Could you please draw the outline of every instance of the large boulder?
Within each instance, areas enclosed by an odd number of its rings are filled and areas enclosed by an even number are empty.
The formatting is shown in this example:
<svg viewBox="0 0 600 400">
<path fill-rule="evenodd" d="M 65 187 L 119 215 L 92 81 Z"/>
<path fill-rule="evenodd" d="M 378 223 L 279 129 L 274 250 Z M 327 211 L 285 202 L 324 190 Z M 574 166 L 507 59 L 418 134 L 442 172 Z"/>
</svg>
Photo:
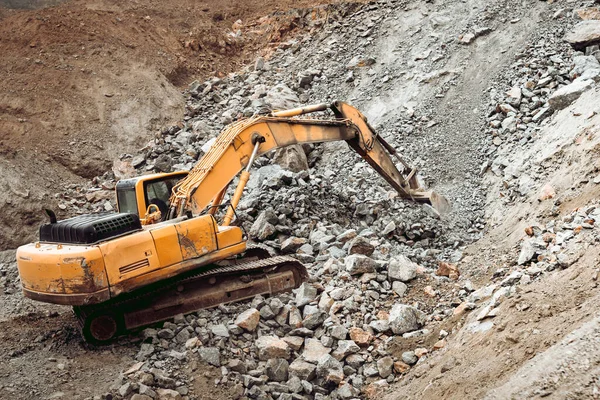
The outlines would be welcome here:
<svg viewBox="0 0 600 400">
<path fill-rule="evenodd" d="M 278 358 L 289 359 L 291 351 L 289 345 L 283 340 L 275 336 L 260 336 L 255 342 L 257 348 L 259 353 L 259 360 L 266 360 L 273 358 Z"/>
<path fill-rule="evenodd" d="M 274 225 L 278 223 L 277 215 L 271 209 L 267 209 L 259 214 L 257 218 L 254 222 L 251 228 L 249 233 L 251 237 L 260 240 L 264 240 L 268 238 L 274 234 L 276 230 Z"/>
<path fill-rule="evenodd" d="M 295 172 L 307 171 L 309 168 L 308 161 L 305 153 L 301 145 L 293 145 L 284 148 L 278 149 L 275 153 L 273 160 L 284 169 Z"/>
<path fill-rule="evenodd" d="M 353 239 L 349 242 L 348 252 L 350 255 L 355 254 L 361 254 L 366 256 L 370 256 L 374 253 L 375 248 L 366 237 L 359 236 Z"/>
<path fill-rule="evenodd" d="M 587 20 L 579 23 L 565 36 L 565 40 L 574 48 L 577 50 L 584 50 L 588 46 L 600 43 L 600 20 Z"/>
<path fill-rule="evenodd" d="M 563 109 L 567 107 L 581 96 L 581 94 L 590 88 L 594 85 L 594 80 L 583 80 L 574 82 L 561 88 L 556 91 L 549 97 L 548 102 L 552 109 L 557 110 Z"/>
<path fill-rule="evenodd" d="M 326 384 L 339 384 L 344 378 L 343 365 L 337 360 L 329 354 L 320 359 L 317 365 L 317 376 L 323 379 Z"/>
<path fill-rule="evenodd" d="M 394 334 L 402 334 L 420 329 L 423 325 L 426 318 L 426 314 L 414 307 L 402 304 L 395 304 L 390 311 L 389 320 L 390 326 Z"/>
<path fill-rule="evenodd" d="M 370 272 L 374 272 L 377 266 L 376 261 L 366 256 L 358 254 L 354 254 L 349 256 L 345 258 L 345 265 L 346 271 L 352 275 L 357 275 Z"/>
<path fill-rule="evenodd" d="M 417 274 L 418 265 L 406 257 L 401 255 L 391 260 L 390 261 L 388 267 L 388 276 L 390 280 L 395 281 L 399 281 L 406 282 L 411 280 L 415 278 Z"/>
<path fill-rule="evenodd" d="M 238 316 L 234 322 L 237 326 L 244 329 L 248 331 L 254 331 L 257 327 L 260 320 L 260 314 L 258 310 L 254 308 L 251 308 L 238 315 Z"/>
</svg>

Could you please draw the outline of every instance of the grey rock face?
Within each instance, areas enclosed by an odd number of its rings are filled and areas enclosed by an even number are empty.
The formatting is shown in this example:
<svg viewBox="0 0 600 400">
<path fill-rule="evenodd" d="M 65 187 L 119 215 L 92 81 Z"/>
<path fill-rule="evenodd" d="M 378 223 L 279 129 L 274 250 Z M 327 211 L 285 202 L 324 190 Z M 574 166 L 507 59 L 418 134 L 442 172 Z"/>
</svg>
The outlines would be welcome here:
<svg viewBox="0 0 600 400">
<path fill-rule="evenodd" d="M 396 304 L 391 309 L 389 317 L 389 323 L 392 330 L 396 334 L 401 334 L 419 329 L 424 324 L 426 316 L 423 312 L 411 306 L 400 304 Z"/>
</svg>

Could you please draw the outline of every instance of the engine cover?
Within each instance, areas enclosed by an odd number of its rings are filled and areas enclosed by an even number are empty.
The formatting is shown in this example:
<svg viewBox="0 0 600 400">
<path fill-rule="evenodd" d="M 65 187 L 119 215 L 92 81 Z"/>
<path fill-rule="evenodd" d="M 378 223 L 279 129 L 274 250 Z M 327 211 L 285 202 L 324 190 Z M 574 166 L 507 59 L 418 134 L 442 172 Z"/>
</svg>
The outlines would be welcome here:
<svg viewBox="0 0 600 400">
<path fill-rule="evenodd" d="M 49 242 L 71 244 L 91 244 L 95 243 L 141 229 L 141 224 L 138 216 L 130 213 L 98 213 L 78 216 L 53 223 L 45 224 L 40 227 L 40 242 Z"/>
</svg>

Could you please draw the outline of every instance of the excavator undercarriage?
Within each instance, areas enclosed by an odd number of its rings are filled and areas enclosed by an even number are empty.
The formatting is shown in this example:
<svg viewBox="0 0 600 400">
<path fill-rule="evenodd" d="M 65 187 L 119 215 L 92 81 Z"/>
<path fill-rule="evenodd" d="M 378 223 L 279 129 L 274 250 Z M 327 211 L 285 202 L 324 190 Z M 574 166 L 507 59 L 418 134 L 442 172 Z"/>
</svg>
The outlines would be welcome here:
<svg viewBox="0 0 600 400">
<path fill-rule="evenodd" d="M 206 266 L 166 281 L 162 281 L 103 303 L 73 307 L 80 324 L 83 335 L 89 343 L 102 344 L 127 331 L 167 319 L 178 314 L 183 314 L 220 305 L 252 298 L 257 295 L 270 295 L 291 291 L 309 278 L 306 269 L 297 259 L 286 256 L 270 256 L 259 248 L 250 249 L 239 258 L 228 260 Z"/>
</svg>

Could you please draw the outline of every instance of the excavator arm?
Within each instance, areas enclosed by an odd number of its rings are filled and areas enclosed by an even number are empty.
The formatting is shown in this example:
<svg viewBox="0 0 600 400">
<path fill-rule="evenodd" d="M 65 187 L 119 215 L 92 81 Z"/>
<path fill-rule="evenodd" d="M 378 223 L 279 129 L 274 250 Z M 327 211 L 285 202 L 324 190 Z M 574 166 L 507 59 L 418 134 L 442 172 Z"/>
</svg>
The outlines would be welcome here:
<svg viewBox="0 0 600 400">
<path fill-rule="evenodd" d="M 373 167 L 399 194 L 403 198 L 430 204 L 441 213 L 447 211 L 448 203 L 444 198 L 434 192 L 422 190 L 416 177 L 416 169 L 411 169 L 389 144 L 371 128 L 366 119 L 357 109 L 343 102 L 335 102 L 331 104 L 322 104 L 272 113 L 270 116 L 258 116 L 240 121 L 230 126 L 220 134 L 210 149 L 188 175 L 174 187 L 170 203 L 171 207 L 170 214 L 171 218 L 183 215 L 189 210 L 194 215 L 202 214 L 212 204 L 211 213 L 220 205 L 230 182 L 243 170 L 240 181 L 231 201 L 232 206 L 224 220 L 224 226 L 229 224 L 249 176 L 249 170 L 254 158 L 276 149 L 296 144 L 329 142 L 343 140 Z M 296 117 L 330 109 L 334 114 L 336 119 L 309 119 Z M 391 157 L 396 157 L 403 167 L 399 170 Z"/>
</svg>

